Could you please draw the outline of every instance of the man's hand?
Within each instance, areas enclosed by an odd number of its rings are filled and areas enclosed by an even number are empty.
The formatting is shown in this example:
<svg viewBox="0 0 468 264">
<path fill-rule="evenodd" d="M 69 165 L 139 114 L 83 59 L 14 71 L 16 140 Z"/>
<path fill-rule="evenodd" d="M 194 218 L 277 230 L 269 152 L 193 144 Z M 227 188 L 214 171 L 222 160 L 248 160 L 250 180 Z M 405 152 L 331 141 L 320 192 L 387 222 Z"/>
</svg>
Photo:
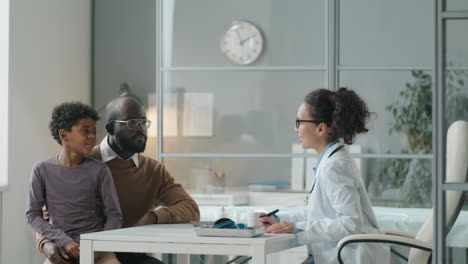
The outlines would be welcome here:
<svg viewBox="0 0 468 264">
<path fill-rule="evenodd" d="M 42 246 L 42 250 L 51 263 L 56 264 L 67 264 L 71 263 L 71 258 L 67 253 L 64 247 L 60 246 L 53 242 L 47 242 Z"/>
<path fill-rule="evenodd" d="M 264 231 L 267 233 L 271 233 L 275 234 L 282 233 L 294 233 L 294 223 L 290 222 L 282 221 L 281 222 L 273 224 Z"/>
<path fill-rule="evenodd" d="M 45 206 L 42 208 L 43 218 L 43 219 L 48 221 L 49 219 L 49 214 Z"/>
<path fill-rule="evenodd" d="M 66 252 L 73 258 L 75 259 L 79 259 L 80 253 L 80 249 L 79 244 L 72 240 L 72 241 L 69 242 L 65 247 Z"/>
<path fill-rule="evenodd" d="M 157 222 L 157 218 L 156 214 L 155 214 L 151 212 L 147 212 L 136 224 L 136 226 L 140 226 L 147 225 L 156 224 Z"/>
</svg>

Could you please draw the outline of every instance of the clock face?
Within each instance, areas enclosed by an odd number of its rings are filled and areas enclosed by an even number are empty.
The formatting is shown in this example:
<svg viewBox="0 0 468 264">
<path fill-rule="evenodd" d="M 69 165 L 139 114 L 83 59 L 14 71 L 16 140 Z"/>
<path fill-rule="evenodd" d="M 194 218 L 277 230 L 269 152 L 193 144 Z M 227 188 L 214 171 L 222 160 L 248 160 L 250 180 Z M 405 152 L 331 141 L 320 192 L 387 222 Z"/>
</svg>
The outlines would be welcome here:
<svg viewBox="0 0 468 264">
<path fill-rule="evenodd" d="M 239 65 L 246 65 L 250 64 L 260 57 L 263 46 L 263 38 L 258 28 L 250 22 L 244 21 L 235 21 L 224 34 L 221 39 L 220 45 L 221 51 L 226 58 L 232 63 Z"/>
</svg>

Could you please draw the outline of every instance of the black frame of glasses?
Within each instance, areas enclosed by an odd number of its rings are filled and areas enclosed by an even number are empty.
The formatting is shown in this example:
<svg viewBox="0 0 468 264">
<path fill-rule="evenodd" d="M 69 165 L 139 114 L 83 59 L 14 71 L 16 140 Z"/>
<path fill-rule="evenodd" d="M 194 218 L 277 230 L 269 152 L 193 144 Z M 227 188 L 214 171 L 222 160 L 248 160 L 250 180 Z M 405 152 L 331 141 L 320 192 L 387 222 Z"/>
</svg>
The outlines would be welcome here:
<svg viewBox="0 0 468 264">
<path fill-rule="evenodd" d="M 301 123 L 305 122 L 316 123 L 314 124 L 319 124 L 325 121 L 317 120 L 308 120 L 296 119 L 295 121 L 296 127 L 297 130 L 299 128 Z"/>
</svg>

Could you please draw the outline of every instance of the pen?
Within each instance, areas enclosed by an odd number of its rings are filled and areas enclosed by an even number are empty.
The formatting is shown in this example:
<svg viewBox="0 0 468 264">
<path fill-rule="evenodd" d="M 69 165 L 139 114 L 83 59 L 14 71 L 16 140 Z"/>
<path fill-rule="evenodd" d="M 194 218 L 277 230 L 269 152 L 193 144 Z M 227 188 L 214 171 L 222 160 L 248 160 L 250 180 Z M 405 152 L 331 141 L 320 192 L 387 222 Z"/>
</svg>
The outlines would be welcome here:
<svg viewBox="0 0 468 264">
<path fill-rule="evenodd" d="M 263 216 L 261 217 L 268 217 L 276 214 L 279 210 L 280 209 L 275 209 L 277 210 L 274 210 L 270 212 Z"/>
</svg>

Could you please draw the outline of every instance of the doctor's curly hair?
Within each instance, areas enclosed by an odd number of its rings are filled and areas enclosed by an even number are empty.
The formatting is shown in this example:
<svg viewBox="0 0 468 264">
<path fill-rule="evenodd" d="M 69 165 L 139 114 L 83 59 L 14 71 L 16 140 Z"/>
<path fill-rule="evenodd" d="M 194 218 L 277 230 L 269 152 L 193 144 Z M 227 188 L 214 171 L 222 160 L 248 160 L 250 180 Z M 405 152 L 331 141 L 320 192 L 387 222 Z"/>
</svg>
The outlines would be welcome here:
<svg viewBox="0 0 468 264">
<path fill-rule="evenodd" d="M 366 103 L 352 90 L 345 88 L 340 88 L 336 91 L 324 89 L 315 90 L 306 95 L 304 101 L 308 106 L 308 111 L 311 118 L 327 124 L 330 129 L 330 136 L 334 139 L 343 139 L 344 143 L 348 144 L 352 144 L 358 134 L 367 133 L 369 128 L 365 127 L 370 116 Z"/>
<path fill-rule="evenodd" d="M 93 119 L 95 121 L 99 120 L 99 117 L 96 111 L 90 106 L 84 104 L 80 102 L 71 102 L 67 103 L 63 103 L 57 106 L 53 109 L 52 114 L 51 120 L 49 124 L 49 128 L 54 139 L 62 146 L 62 143 L 58 132 L 62 129 L 69 131 L 71 131 L 72 128 L 80 119 L 89 118 Z"/>
</svg>

